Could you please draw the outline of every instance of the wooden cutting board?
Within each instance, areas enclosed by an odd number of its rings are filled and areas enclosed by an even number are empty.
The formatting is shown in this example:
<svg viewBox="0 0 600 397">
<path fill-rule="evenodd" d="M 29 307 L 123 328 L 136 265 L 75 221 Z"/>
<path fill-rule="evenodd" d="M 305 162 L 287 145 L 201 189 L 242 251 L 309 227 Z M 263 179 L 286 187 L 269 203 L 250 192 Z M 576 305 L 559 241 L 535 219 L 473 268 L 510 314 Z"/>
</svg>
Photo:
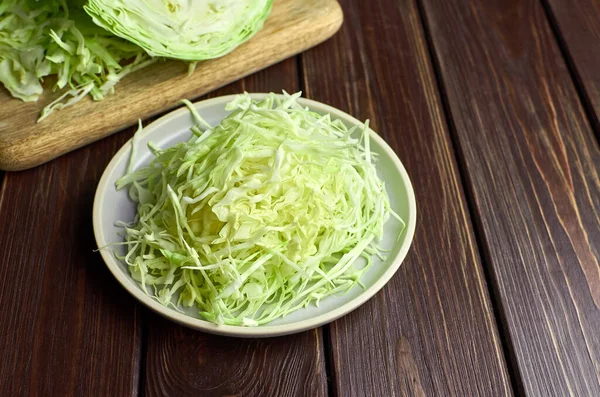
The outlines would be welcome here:
<svg viewBox="0 0 600 397">
<path fill-rule="evenodd" d="M 151 65 L 128 76 L 116 86 L 116 93 L 99 102 L 86 98 L 72 107 L 52 113 L 49 117 L 40 123 L 36 121 L 43 107 L 57 97 L 57 93 L 47 93 L 37 102 L 28 103 L 12 98 L 5 88 L 0 87 L 0 169 L 12 171 L 25 169 L 41 164 L 82 146 L 100 139 L 149 117 L 178 106 L 182 98 L 192 99 L 278 62 L 316 45 L 332 36 L 339 28 L 343 20 L 343 14 L 337 0 L 275 0 L 272 12 L 261 31 L 257 35 L 225 57 L 199 63 L 194 73 L 188 77 L 186 63 L 171 60 Z"/>
</svg>

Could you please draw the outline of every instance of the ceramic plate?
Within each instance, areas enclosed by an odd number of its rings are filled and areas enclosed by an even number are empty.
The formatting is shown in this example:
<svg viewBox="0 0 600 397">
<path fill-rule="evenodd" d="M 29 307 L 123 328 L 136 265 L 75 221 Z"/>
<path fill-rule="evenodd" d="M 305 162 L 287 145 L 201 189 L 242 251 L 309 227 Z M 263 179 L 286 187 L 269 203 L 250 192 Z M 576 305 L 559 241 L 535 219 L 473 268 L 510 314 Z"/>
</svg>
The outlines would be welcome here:
<svg viewBox="0 0 600 397">
<path fill-rule="evenodd" d="M 392 218 L 386 223 L 382 243 L 383 247 L 390 250 L 385 261 L 376 260 L 361 279 L 365 287 L 356 286 L 345 294 L 333 295 L 322 300 L 318 307 L 312 305 L 264 325 L 253 327 L 218 325 L 201 319 L 196 308 L 184 308 L 184 313 L 165 307 L 144 293 L 139 285 L 130 276 L 126 265 L 114 257 L 116 248 L 103 248 L 100 252 L 109 269 L 125 289 L 141 302 L 156 312 L 174 321 L 189 327 L 211 333 L 242 337 L 263 337 L 289 334 L 311 329 L 332 321 L 355 309 L 377 293 L 390 279 L 398 269 L 406 255 L 413 239 L 416 221 L 416 205 L 412 185 L 403 165 L 393 151 L 382 138 L 372 133 L 371 150 L 379 154 L 377 165 L 378 174 L 385 182 L 393 210 L 405 220 L 406 226 L 398 240 L 402 226 Z M 115 183 L 125 172 L 130 155 L 131 145 L 129 141 L 117 153 L 107 167 L 101 179 L 96 192 L 93 211 L 93 224 L 96 241 L 99 247 L 124 240 L 119 234 L 123 230 L 114 224 L 118 221 L 130 221 L 134 219 L 136 206 L 129 198 L 126 189 L 116 192 Z M 134 161 L 134 169 L 149 163 L 152 156 L 146 145 L 150 140 L 158 146 L 164 148 L 189 139 L 192 120 L 188 109 L 184 107 L 166 115 L 147 126 L 141 136 Z M 223 108 L 235 96 L 224 96 L 199 102 L 194 105 L 202 117 L 213 126 L 230 113 Z M 300 98 L 297 102 L 322 115 L 328 113 L 350 126 L 359 124 L 358 120 L 339 110 L 315 101 Z M 252 99 L 262 99 L 267 94 L 252 94 Z"/>
</svg>

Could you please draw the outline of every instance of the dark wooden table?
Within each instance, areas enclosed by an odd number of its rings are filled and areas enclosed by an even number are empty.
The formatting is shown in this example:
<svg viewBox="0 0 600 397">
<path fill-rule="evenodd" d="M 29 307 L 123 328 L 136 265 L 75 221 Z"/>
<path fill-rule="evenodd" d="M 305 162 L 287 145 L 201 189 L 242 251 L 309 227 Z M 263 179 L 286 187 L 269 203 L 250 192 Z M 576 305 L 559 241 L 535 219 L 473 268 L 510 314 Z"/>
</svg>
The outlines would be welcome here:
<svg viewBox="0 0 600 397">
<path fill-rule="evenodd" d="M 367 118 L 398 153 L 413 180 L 420 212 L 413 246 L 401 269 L 384 289 L 358 310 L 322 328 L 287 337 L 247 340 L 213 336 L 178 326 L 143 308 L 116 283 L 96 252 L 91 223 L 92 200 L 101 172 L 118 148 L 132 135 L 132 128 L 29 171 L 3 174 L 0 201 L 0 395 L 5 396 L 465 396 L 600 396 L 600 62 L 600 0 L 350 0 L 341 2 L 346 16 L 342 30 L 331 40 L 311 50 L 215 92 L 212 96 L 250 91 L 303 91 L 307 97 L 328 103 L 363 119 Z"/>
</svg>

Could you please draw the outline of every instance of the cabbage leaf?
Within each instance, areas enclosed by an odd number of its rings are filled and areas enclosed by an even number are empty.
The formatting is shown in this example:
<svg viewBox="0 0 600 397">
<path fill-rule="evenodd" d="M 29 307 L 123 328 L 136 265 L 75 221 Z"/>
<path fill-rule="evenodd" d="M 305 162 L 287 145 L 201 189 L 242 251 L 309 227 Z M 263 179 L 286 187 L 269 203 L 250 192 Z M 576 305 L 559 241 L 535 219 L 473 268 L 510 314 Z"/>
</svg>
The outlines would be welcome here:
<svg viewBox="0 0 600 397">
<path fill-rule="evenodd" d="M 223 56 L 248 39 L 261 29 L 265 20 L 271 11 L 272 0 L 212 0 L 204 1 L 182 0 L 90 0 L 85 7 L 86 12 L 93 17 L 95 23 L 116 35 L 134 43 L 145 49 L 152 56 L 166 57 L 192 61 L 205 60 Z"/>
</svg>

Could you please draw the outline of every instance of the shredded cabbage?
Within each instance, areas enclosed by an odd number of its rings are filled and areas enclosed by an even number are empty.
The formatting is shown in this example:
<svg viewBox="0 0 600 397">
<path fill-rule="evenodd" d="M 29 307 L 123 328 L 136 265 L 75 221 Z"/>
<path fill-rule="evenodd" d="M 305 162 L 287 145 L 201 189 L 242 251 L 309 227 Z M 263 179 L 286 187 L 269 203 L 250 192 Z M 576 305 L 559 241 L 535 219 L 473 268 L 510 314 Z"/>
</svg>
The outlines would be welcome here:
<svg viewBox="0 0 600 397">
<path fill-rule="evenodd" d="M 73 105 L 88 95 L 98 101 L 114 91 L 114 87 L 123 77 L 164 57 L 193 61 L 189 66 L 189 75 L 194 71 L 196 61 L 214 58 L 227 54 L 260 30 L 271 9 L 273 0 L 227 0 L 193 1 L 169 0 L 0 0 L 0 80 L 13 96 L 24 101 L 37 101 L 43 92 L 43 82 L 47 76 L 56 75 L 56 80 L 52 82 L 52 90 L 63 90 L 62 94 L 44 108 L 38 120 L 42 120 L 55 110 Z"/>
<path fill-rule="evenodd" d="M 95 100 L 100 100 L 114 91 L 114 85 L 126 75 L 153 62 L 151 58 L 139 47 L 113 35 L 101 28 L 97 27 L 83 10 L 83 1 L 69 1 L 69 7 L 65 0 L 1 0 L 0 5 L 0 80 L 13 96 L 24 101 L 37 101 L 43 91 L 42 83 L 48 75 L 57 75 L 53 86 L 53 90 L 64 90 L 63 94 L 44 108 L 38 122 L 48 116 L 52 111 L 74 104 L 89 94 Z"/>
<path fill-rule="evenodd" d="M 330 295 L 347 291 L 355 285 L 369 266 L 373 255 L 381 256 L 378 243 L 390 214 L 402 221 L 391 209 L 384 184 L 376 172 L 374 154 L 370 152 L 368 123 L 348 129 L 342 122 L 301 107 L 297 102 L 300 93 L 282 98 L 272 94 L 262 101 L 252 100 L 247 94 L 239 96 L 225 107 L 233 112 L 215 127 L 201 131 L 206 125 L 190 103 L 186 102 L 197 123 L 189 140 L 166 149 L 149 146 L 155 157 L 149 165 L 127 174 L 116 183 L 117 190 L 128 187 L 130 196 L 137 204 L 137 218 L 125 227 L 126 255 L 118 257 L 127 264 L 131 274 L 145 292 L 167 307 L 196 306 L 204 319 L 220 324 L 251 326 L 263 324 L 319 301 Z M 352 136 L 355 131 L 360 132 L 360 139 Z"/>
<path fill-rule="evenodd" d="M 260 29 L 271 10 L 273 0 L 212 0 L 208 1 L 156 0 L 91 0 L 85 7 L 86 12 L 93 17 L 94 22 L 105 29 L 142 47 L 151 55 L 193 61 L 204 60 L 219 57 L 228 53 L 255 34 Z"/>
</svg>

